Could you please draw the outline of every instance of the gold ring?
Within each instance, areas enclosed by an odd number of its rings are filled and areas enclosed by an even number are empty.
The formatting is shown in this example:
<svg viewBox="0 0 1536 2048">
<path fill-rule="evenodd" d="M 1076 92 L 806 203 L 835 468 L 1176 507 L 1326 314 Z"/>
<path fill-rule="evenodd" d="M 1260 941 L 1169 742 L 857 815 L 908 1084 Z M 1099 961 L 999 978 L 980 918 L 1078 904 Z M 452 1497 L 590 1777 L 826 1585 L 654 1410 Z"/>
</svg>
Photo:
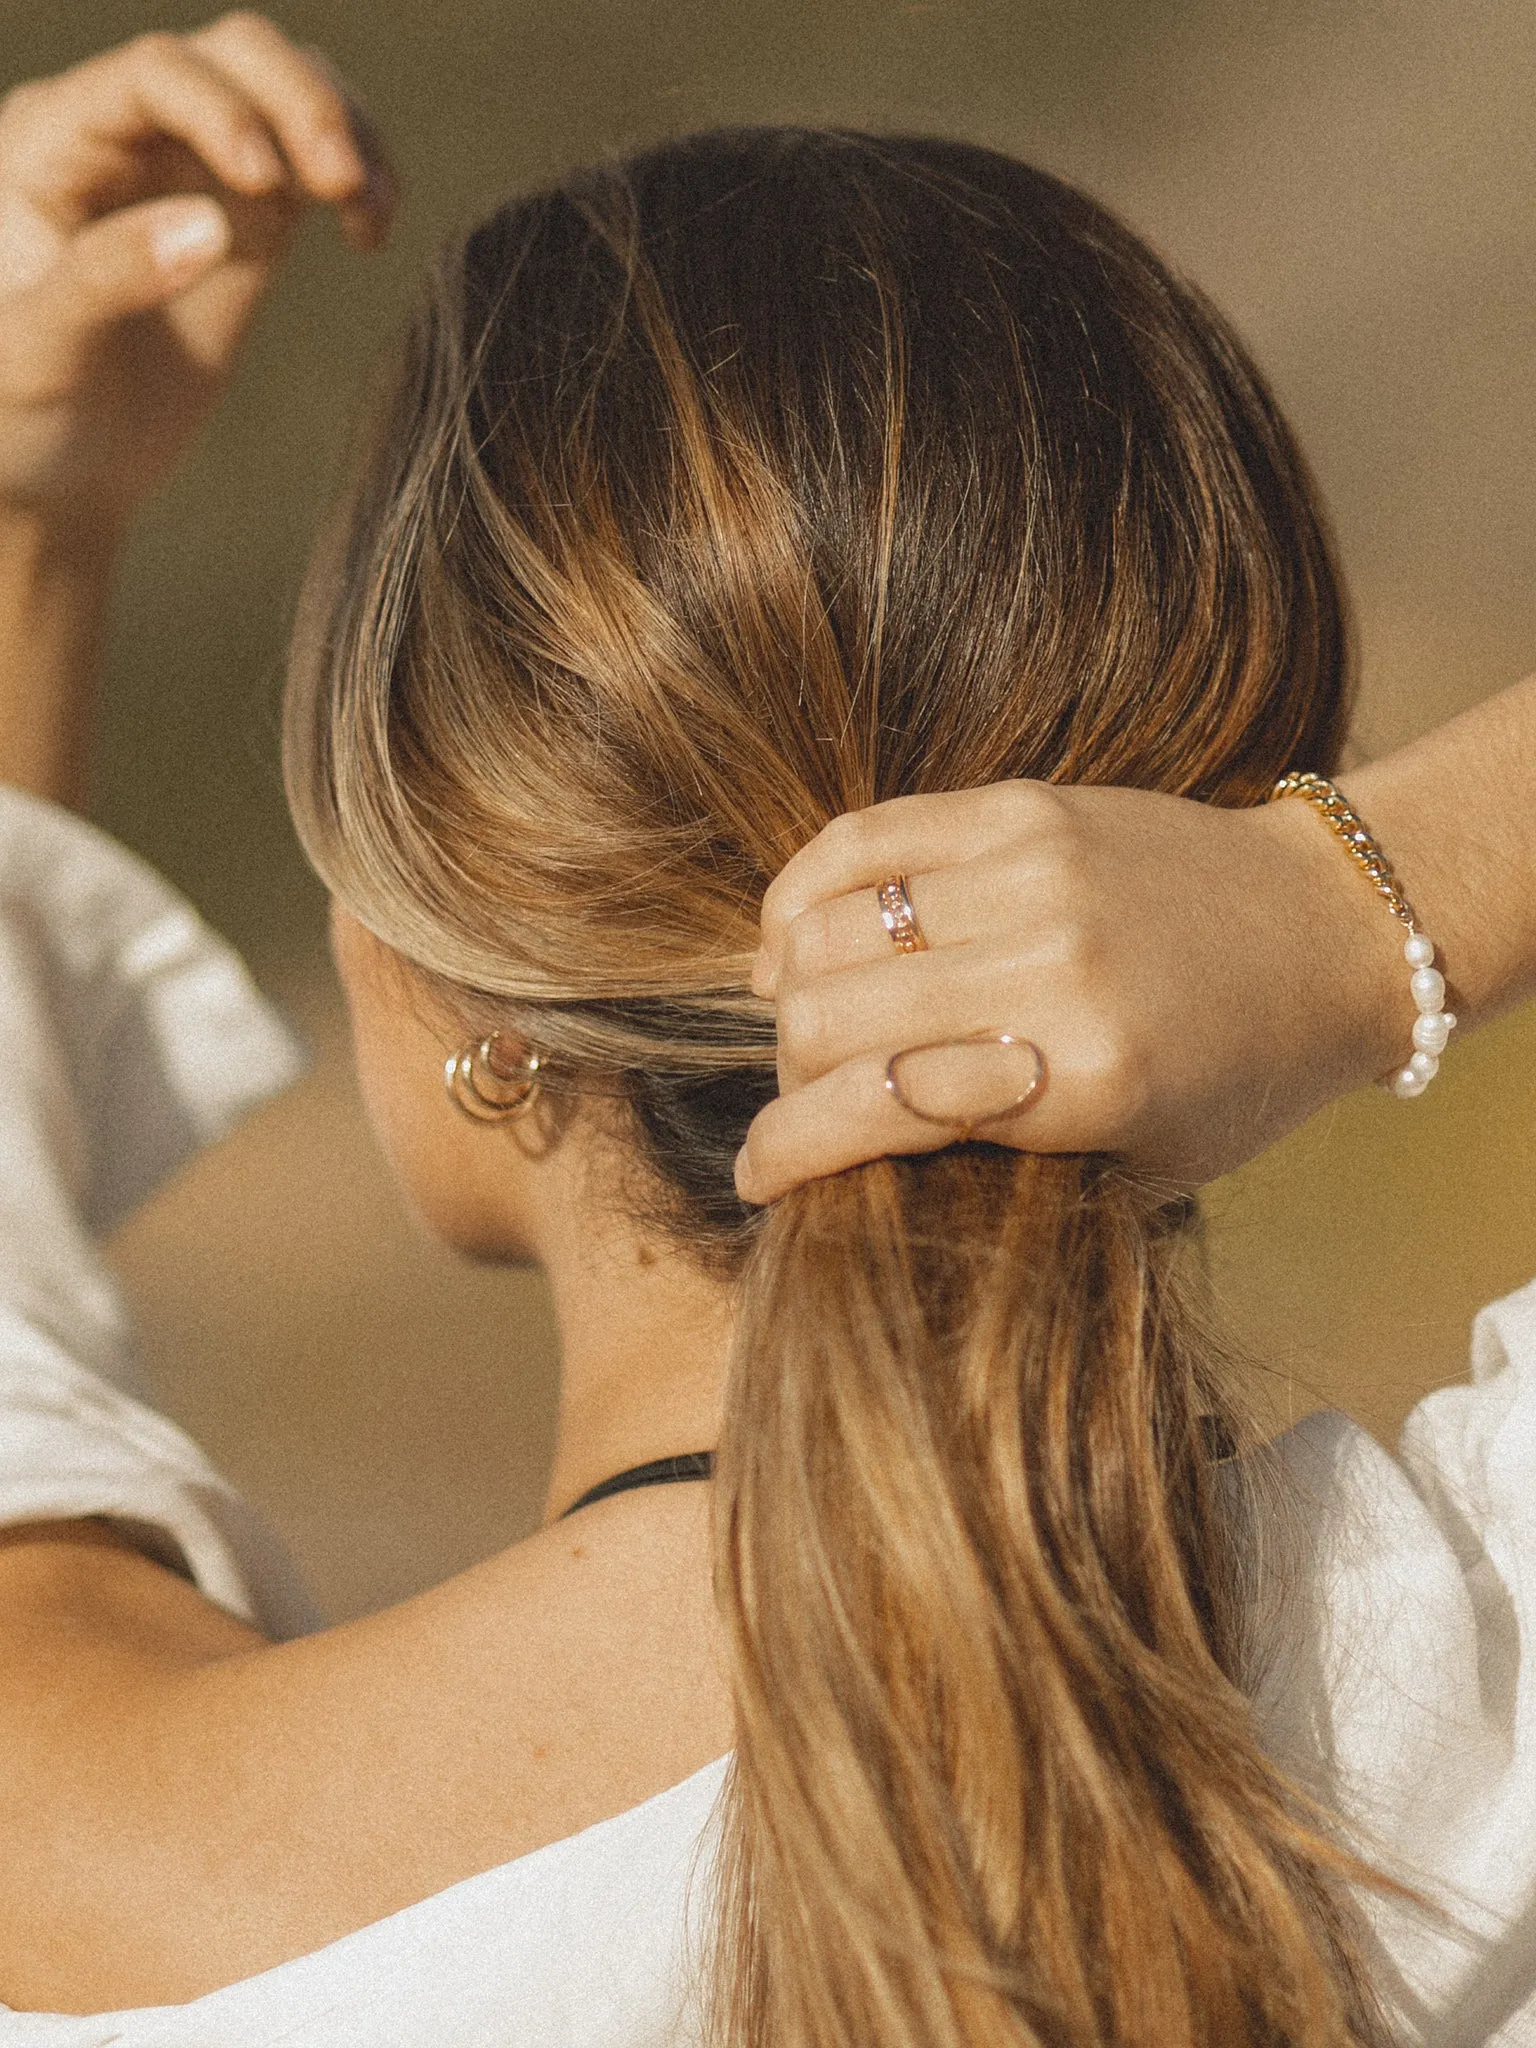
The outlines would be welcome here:
<svg viewBox="0 0 1536 2048">
<path fill-rule="evenodd" d="M 912 904 L 905 875 L 897 874 L 887 879 L 879 887 L 877 893 L 882 923 L 899 953 L 909 954 L 929 949 L 919 924 Z"/>
<path fill-rule="evenodd" d="M 1034 1042 L 1004 1031 L 982 1031 L 968 1036 L 931 1042 L 897 1051 L 887 1062 L 884 1085 L 887 1092 L 910 1114 L 927 1123 L 952 1130 L 958 1143 L 968 1142 L 979 1124 L 992 1122 L 1021 1110 L 1037 1096 L 1044 1083 L 1046 1070 L 1043 1052 Z M 1034 1068 L 1027 1085 L 1008 1102 L 965 1119 L 935 1113 L 917 1105 L 904 1090 L 901 1078 L 901 1063 L 917 1055 L 972 1044 L 989 1044 L 1019 1048 L 1029 1054 Z"/>
</svg>

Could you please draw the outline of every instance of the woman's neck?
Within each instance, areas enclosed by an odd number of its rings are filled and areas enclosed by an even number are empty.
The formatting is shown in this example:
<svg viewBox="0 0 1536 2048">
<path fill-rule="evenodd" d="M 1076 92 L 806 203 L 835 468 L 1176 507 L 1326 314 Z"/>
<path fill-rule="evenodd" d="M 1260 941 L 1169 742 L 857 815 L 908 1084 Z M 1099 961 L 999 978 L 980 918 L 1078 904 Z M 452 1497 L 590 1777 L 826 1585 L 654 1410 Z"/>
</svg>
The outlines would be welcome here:
<svg viewBox="0 0 1536 2048">
<path fill-rule="evenodd" d="M 687 1255 L 645 1237 L 620 1218 L 587 1214 L 544 1232 L 538 1251 L 553 1294 L 562 1348 L 561 1391 L 556 1447 L 545 1511 L 545 1522 L 553 1520 L 588 1488 L 620 1471 L 673 1453 L 712 1449 L 718 1432 L 734 1309 L 731 1289 L 705 1275 Z"/>
</svg>

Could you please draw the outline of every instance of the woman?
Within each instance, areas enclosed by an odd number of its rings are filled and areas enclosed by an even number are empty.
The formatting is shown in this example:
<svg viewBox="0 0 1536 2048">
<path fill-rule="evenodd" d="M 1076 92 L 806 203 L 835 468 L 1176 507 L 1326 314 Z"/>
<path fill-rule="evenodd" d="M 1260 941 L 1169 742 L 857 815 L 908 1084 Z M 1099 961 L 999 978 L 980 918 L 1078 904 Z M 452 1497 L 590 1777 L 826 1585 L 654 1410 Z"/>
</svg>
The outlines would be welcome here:
<svg viewBox="0 0 1536 2048">
<path fill-rule="evenodd" d="M 1286 771 L 1330 767 L 1349 704 L 1341 599 L 1305 471 L 1261 383 L 1218 317 L 1090 201 L 1018 164 L 962 145 L 750 130 L 684 141 L 501 209 L 438 272 L 353 498 L 312 572 L 296 643 L 286 749 L 298 829 L 329 887 L 365 1095 L 390 1157 L 427 1225 L 474 1257 L 539 1259 L 562 1319 L 562 1419 L 545 1526 L 525 1543 L 398 1610 L 307 1635 L 299 1596 L 192 1446 L 118 1393 L 79 1238 L 167 1162 L 175 1117 L 212 1126 L 283 1062 L 224 961 L 127 859 L 18 795 L 7 806 L 14 1154 L 54 1206 L 15 1219 L 7 1413 L 25 1419 L 0 1480 L 6 1777 L 0 2042 L 622 2042 L 1262 2044 L 1521 2038 L 1520 1910 L 1532 1884 L 1518 1627 L 1535 1541 L 1507 1472 L 1536 1312 L 1518 1298 L 1486 1327 L 1490 1390 L 1425 1404 L 1404 1471 L 1336 1417 L 1258 1450 L 1205 1312 L 1186 1184 L 1258 1145 L 1334 1092 L 1402 1059 L 1414 1012 L 1392 923 L 1303 803 L 1257 808 Z M 318 196 L 376 237 L 388 202 L 335 84 L 263 22 L 240 16 L 103 59 L 7 108 L 0 154 L 12 201 L 1 439 L 16 692 L 11 779 L 68 794 L 99 565 L 127 508 L 207 402 L 298 204 Z M 1530 988 L 1530 903 L 1490 921 L 1404 824 L 1414 764 L 1353 779 L 1454 969 L 1462 1027 Z M 1533 714 L 1528 690 L 1433 757 L 1518 787 Z M 1215 972 L 1220 998 L 1192 1044 L 1182 1009 Z M 1532 872 L 1522 818 L 1498 842 L 1509 872 Z"/>
</svg>

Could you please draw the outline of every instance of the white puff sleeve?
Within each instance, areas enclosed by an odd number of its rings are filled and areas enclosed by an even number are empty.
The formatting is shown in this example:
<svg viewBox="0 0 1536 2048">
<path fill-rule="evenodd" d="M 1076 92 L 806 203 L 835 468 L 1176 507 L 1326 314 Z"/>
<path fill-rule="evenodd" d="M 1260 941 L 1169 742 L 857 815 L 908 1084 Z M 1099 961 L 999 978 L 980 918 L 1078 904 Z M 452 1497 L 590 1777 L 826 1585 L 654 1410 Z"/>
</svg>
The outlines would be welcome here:
<svg viewBox="0 0 1536 2048">
<path fill-rule="evenodd" d="M 1395 1459 L 1342 1414 L 1312 1414 L 1273 1446 L 1279 1488 L 1269 1564 L 1280 1590 L 1273 1611 L 1275 1654 L 1256 1698 L 1272 1751 L 1338 1815 L 1368 1860 L 1433 1903 L 1430 1912 L 1367 1893 L 1377 1976 L 1405 2041 L 1433 2048 L 1536 2048 L 1536 1282 L 1482 1310 L 1474 1326 L 1470 1381 L 1431 1393 L 1410 1414 Z"/>
<path fill-rule="evenodd" d="M 147 1552 L 187 1572 L 206 1595 L 276 1638 L 304 1632 L 321 1620 L 276 1538 L 180 1430 L 140 1400 L 126 1315 L 97 1243 L 176 1168 L 298 1073 L 296 1043 L 257 993 L 239 960 L 153 871 L 94 828 L 43 800 L 0 788 L 0 1522 L 94 1515 L 113 1517 Z"/>
</svg>

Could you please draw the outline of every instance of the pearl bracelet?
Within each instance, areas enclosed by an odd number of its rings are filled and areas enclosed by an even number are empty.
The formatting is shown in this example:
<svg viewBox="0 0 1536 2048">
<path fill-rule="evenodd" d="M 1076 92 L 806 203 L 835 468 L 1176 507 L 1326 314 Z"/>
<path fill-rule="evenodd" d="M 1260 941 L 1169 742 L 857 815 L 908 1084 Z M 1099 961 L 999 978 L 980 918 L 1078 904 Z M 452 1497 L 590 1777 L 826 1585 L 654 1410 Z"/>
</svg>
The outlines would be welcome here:
<svg viewBox="0 0 1536 2048">
<path fill-rule="evenodd" d="M 1433 965 L 1437 949 L 1431 939 L 1423 932 L 1377 840 L 1333 783 L 1311 772 L 1294 772 L 1278 781 L 1270 799 L 1299 795 L 1317 810 L 1382 897 L 1392 915 L 1409 928 L 1402 953 L 1411 970 L 1410 989 L 1419 1014 L 1412 1029 L 1414 1051 L 1406 1064 L 1381 1082 L 1399 1100 L 1421 1096 L 1438 1071 L 1439 1061 L 1458 1019 L 1443 1008 L 1446 986 L 1443 974 Z"/>
</svg>

